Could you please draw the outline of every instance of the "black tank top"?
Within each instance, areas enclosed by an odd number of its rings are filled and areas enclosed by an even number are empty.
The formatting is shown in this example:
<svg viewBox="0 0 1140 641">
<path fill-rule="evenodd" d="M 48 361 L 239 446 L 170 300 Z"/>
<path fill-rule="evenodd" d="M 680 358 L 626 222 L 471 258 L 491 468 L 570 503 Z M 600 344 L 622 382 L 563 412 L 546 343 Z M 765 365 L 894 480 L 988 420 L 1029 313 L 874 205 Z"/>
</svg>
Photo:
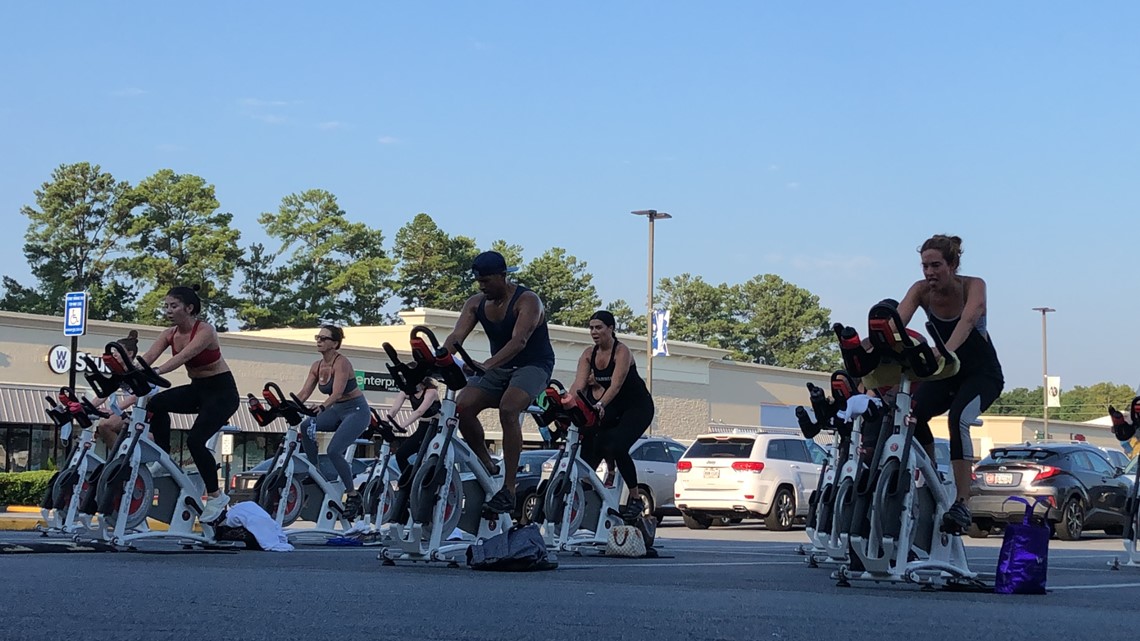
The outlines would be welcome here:
<svg viewBox="0 0 1140 641">
<path fill-rule="evenodd" d="M 610 404 L 611 407 L 615 405 L 624 406 L 631 401 L 650 396 L 644 381 L 637 372 L 636 363 L 631 361 L 630 366 L 621 388 Z M 608 390 L 611 385 L 615 368 L 615 359 L 616 348 L 620 343 L 615 339 L 609 363 L 604 369 L 599 369 L 596 363 L 596 357 L 600 347 L 596 344 L 590 356 L 590 366 L 595 380 L 599 386 Z"/>
<path fill-rule="evenodd" d="M 547 323 L 545 316 L 531 334 L 523 350 L 501 367 L 514 368 L 528 366 L 537 366 L 549 372 L 554 368 L 555 356 L 550 341 Z M 486 297 L 481 300 L 476 312 L 476 316 L 488 338 L 491 355 L 497 354 L 512 337 L 517 316 L 514 308 L 517 300 L 524 293 L 530 290 L 521 285 L 516 285 L 516 291 L 509 302 L 503 321 L 495 322 L 488 319 L 485 312 Z"/>
<path fill-rule="evenodd" d="M 441 404 L 437 398 L 432 404 L 425 413 L 421 416 L 420 420 L 427 420 L 437 415 L 441 410 Z M 407 398 L 413 410 L 414 411 L 418 410 L 424 401 L 424 396 L 422 392 L 418 397 L 414 395 Z"/>
<path fill-rule="evenodd" d="M 955 352 L 960 362 L 960 374 L 988 373 L 1002 375 L 1001 365 L 986 326 L 986 318 L 984 314 L 970 331 L 965 340 Z M 923 308 L 928 318 L 944 341 L 950 338 L 961 319 L 961 314 L 952 319 L 942 319 L 935 315 L 925 303 Z"/>
</svg>

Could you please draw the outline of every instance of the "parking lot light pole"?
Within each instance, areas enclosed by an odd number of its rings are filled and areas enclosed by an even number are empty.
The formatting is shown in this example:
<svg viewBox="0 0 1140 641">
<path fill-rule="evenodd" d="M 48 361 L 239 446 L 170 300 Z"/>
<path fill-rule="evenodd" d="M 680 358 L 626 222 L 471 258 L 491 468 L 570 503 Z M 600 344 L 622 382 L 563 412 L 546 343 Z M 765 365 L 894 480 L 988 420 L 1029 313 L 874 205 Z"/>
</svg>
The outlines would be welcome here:
<svg viewBox="0 0 1140 641">
<path fill-rule="evenodd" d="M 1043 387 L 1043 440 L 1048 442 L 1049 434 L 1048 411 L 1048 400 L 1049 398 L 1047 366 L 1047 324 L 1046 317 L 1047 313 L 1057 311 L 1053 308 L 1047 307 L 1037 307 L 1032 310 L 1041 312 L 1042 324 L 1042 365 Z"/>
<path fill-rule="evenodd" d="M 654 221 L 672 218 L 670 214 L 650 209 L 651 210 L 637 210 L 630 212 L 635 215 L 647 216 L 649 222 L 648 253 L 647 313 L 646 344 L 647 354 L 646 377 L 646 383 L 648 390 L 652 395 L 653 365 L 653 354 L 652 347 L 653 325 L 654 273 Z"/>
</svg>

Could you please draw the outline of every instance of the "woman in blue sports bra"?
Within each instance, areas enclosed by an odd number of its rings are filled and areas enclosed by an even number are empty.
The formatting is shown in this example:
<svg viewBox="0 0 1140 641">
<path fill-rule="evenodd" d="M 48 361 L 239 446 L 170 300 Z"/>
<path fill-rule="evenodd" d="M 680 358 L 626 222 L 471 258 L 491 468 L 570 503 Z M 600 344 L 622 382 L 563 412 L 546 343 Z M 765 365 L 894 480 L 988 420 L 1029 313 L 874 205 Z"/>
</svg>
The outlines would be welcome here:
<svg viewBox="0 0 1140 641">
<path fill-rule="evenodd" d="M 315 337 L 318 351 L 322 357 L 311 366 L 303 386 L 297 396 L 302 402 L 307 401 L 315 389 L 328 396 L 317 408 L 319 412 L 315 419 L 316 431 L 335 432 L 325 451 L 346 489 L 345 517 L 353 521 L 361 510 L 361 499 L 353 481 L 351 466 L 344 456 L 349 448 L 370 425 L 371 416 L 366 398 L 357 385 L 355 371 L 348 359 L 339 352 L 344 336 L 342 328 L 323 324 Z M 303 429 L 301 436 L 302 446 L 309 461 L 317 465 L 318 451 L 315 434 Z"/>
</svg>

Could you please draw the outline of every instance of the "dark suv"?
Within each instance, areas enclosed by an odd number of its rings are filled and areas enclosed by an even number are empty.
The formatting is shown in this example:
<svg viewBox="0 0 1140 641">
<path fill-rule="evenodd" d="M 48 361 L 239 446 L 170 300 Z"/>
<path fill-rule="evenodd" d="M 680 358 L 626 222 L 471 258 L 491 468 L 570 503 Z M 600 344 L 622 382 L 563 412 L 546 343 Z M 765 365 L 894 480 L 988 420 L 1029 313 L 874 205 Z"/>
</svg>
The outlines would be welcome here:
<svg viewBox="0 0 1140 641">
<path fill-rule="evenodd" d="M 1102 529 L 1109 535 L 1121 535 L 1126 521 L 1125 506 L 1132 482 L 1120 468 L 1113 466 L 1100 449 L 1082 445 L 1058 444 L 1027 445 L 992 448 L 990 455 L 975 465 L 969 506 L 974 522 L 969 535 L 979 538 L 988 535 L 991 529 L 1013 522 L 1019 522 L 1024 518 L 1025 505 L 1016 501 L 1005 501 L 1009 496 L 1019 496 L 1031 501 L 1042 497 L 1049 505 L 1047 516 L 1059 538 L 1066 540 L 1078 540 L 1086 529 Z"/>
</svg>

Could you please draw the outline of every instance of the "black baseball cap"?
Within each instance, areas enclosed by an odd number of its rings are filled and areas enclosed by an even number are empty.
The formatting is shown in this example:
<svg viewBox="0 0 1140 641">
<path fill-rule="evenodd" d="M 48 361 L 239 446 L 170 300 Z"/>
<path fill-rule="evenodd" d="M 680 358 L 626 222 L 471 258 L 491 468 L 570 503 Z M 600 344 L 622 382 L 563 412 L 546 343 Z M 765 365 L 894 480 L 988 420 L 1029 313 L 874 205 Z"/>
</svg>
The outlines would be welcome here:
<svg viewBox="0 0 1140 641">
<path fill-rule="evenodd" d="M 493 251 L 487 251 L 478 255 L 473 261 L 471 267 L 473 273 L 477 277 L 508 273 L 517 271 L 518 267 L 508 267 L 504 258 L 500 253 Z"/>
</svg>

